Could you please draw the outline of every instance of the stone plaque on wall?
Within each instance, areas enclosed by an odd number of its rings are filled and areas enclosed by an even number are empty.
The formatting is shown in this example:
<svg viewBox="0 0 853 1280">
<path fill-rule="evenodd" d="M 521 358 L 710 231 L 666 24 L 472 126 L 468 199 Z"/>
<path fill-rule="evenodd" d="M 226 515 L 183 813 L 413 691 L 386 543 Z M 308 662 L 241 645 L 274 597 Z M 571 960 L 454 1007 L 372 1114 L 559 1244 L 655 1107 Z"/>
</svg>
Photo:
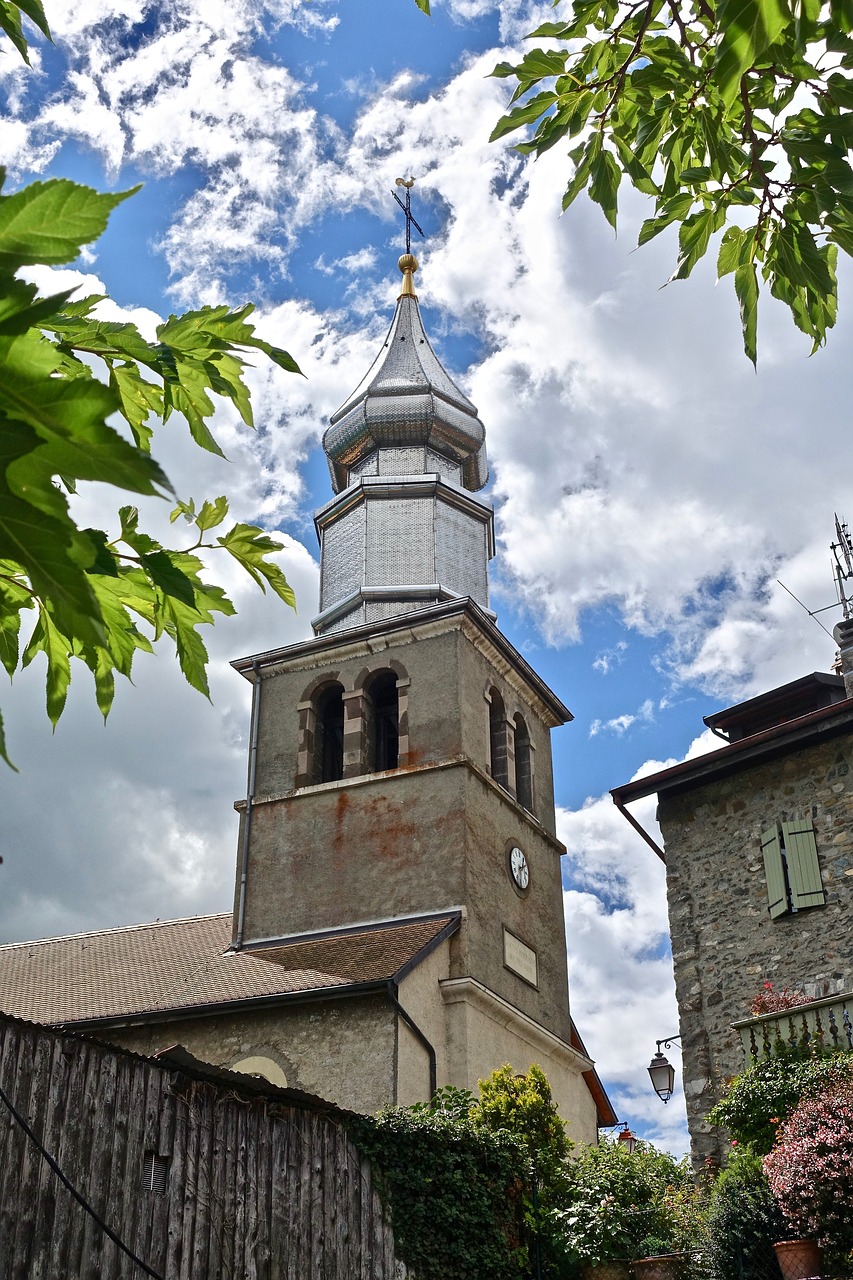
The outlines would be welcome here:
<svg viewBox="0 0 853 1280">
<path fill-rule="evenodd" d="M 504 945 L 504 962 L 507 967 L 533 986 L 538 986 L 538 976 L 537 953 L 504 927 L 503 933 Z"/>
</svg>

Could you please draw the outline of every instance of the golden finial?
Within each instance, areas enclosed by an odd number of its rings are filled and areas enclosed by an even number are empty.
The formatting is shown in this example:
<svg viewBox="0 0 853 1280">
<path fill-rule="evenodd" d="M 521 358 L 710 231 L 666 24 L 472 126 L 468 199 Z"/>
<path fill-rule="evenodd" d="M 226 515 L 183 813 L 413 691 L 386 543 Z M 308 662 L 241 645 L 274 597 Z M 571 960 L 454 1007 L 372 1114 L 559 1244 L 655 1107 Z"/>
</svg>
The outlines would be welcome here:
<svg viewBox="0 0 853 1280">
<path fill-rule="evenodd" d="M 419 265 L 415 256 L 409 252 L 399 257 L 398 266 L 403 275 L 403 283 L 400 297 L 417 297 L 414 287 L 413 280 L 413 273 L 417 270 Z"/>
</svg>

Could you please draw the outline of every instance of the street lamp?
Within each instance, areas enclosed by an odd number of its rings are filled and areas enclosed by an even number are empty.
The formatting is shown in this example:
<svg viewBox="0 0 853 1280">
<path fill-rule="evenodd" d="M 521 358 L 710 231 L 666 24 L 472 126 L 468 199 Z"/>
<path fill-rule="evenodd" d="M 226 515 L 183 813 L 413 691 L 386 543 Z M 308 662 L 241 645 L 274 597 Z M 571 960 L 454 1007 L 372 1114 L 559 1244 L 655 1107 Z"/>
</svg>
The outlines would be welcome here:
<svg viewBox="0 0 853 1280">
<path fill-rule="evenodd" d="M 675 1082 L 675 1069 L 661 1051 L 661 1045 L 668 1049 L 682 1038 L 679 1034 L 656 1041 L 657 1050 L 649 1065 L 648 1070 L 654 1090 L 658 1096 L 664 1103 L 668 1102 L 673 1093 Z"/>
<path fill-rule="evenodd" d="M 629 1128 L 627 1122 L 623 1122 L 623 1126 L 618 1133 L 618 1142 L 629 1154 L 635 1150 L 637 1138 Z"/>
</svg>

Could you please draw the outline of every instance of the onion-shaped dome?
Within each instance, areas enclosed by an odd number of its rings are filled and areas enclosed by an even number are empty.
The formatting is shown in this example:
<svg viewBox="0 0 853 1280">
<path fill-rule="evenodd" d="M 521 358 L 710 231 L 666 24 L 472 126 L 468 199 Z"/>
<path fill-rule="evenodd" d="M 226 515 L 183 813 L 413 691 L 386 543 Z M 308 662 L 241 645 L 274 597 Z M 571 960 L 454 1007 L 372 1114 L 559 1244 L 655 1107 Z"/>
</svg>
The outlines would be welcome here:
<svg viewBox="0 0 853 1280">
<path fill-rule="evenodd" d="M 425 446 L 461 466 L 462 485 L 473 492 L 484 487 L 488 478 L 484 428 L 475 407 L 444 370 L 426 337 L 411 276 L 418 266 L 413 254 L 404 254 L 398 264 L 404 278 L 393 321 L 383 347 L 364 379 L 331 419 L 323 443 L 329 461 L 335 493 L 347 487 L 350 470 L 376 449 Z"/>
</svg>

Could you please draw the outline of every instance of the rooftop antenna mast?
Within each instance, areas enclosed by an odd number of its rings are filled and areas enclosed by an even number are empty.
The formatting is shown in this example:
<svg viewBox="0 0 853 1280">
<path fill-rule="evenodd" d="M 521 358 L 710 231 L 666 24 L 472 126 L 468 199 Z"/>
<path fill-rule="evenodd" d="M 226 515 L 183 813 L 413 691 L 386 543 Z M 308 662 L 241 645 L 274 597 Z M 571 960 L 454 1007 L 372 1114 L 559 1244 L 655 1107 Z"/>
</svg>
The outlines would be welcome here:
<svg viewBox="0 0 853 1280">
<path fill-rule="evenodd" d="M 853 614 L 853 601 L 848 594 L 845 584 L 853 580 L 853 544 L 847 522 L 842 520 L 835 513 L 835 525 L 837 540 L 830 545 L 834 557 L 836 585 L 839 601 L 842 607 L 844 620 L 849 620 Z"/>
<path fill-rule="evenodd" d="M 405 188 L 405 202 L 401 199 L 397 192 L 392 190 L 392 194 L 404 213 L 406 221 L 406 253 L 411 254 L 411 229 L 413 225 L 423 239 L 425 234 L 411 212 L 411 201 L 410 192 L 415 180 L 412 176 L 398 178 L 394 181 L 396 186 Z"/>
</svg>

